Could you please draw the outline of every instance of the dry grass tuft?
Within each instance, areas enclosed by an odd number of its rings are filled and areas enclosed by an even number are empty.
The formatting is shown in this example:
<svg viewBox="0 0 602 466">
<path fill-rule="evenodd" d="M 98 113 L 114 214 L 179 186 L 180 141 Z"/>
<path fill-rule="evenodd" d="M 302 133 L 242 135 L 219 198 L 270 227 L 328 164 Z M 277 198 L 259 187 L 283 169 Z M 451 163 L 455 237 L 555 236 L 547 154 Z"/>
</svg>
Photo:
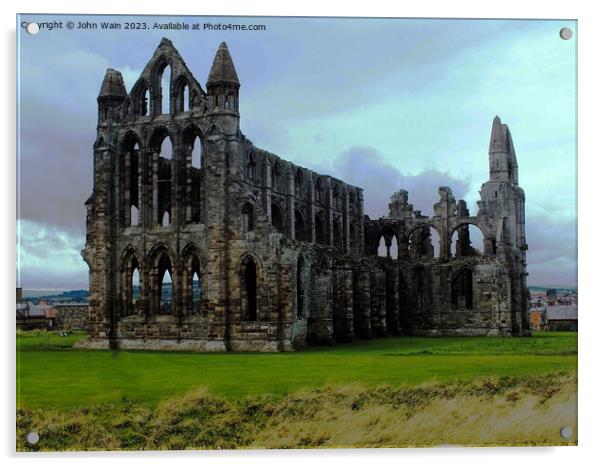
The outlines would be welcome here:
<svg viewBox="0 0 602 466">
<path fill-rule="evenodd" d="M 564 372 L 542 376 L 489 378 L 473 382 L 422 385 L 417 387 L 367 387 L 360 385 L 329 386 L 319 389 L 306 389 L 282 396 L 272 395 L 255 396 L 236 401 L 218 397 L 201 388 L 162 402 L 154 409 L 130 402 L 75 409 L 64 412 L 55 410 L 21 410 L 17 412 L 17 450 L 125 450 L 275 448 L 398 447 L 450 444 L 469 445 L 576 445 L 577 422 L 576 418 L 577 384 L 576 376 Z M 40 442 L 33 447 L 22 440 L 30 430 L 40 433 Z M 559 434 L 561 426 L 570 426 L 575 434 L 573 439 L 563 440 Z"/>
</svg>

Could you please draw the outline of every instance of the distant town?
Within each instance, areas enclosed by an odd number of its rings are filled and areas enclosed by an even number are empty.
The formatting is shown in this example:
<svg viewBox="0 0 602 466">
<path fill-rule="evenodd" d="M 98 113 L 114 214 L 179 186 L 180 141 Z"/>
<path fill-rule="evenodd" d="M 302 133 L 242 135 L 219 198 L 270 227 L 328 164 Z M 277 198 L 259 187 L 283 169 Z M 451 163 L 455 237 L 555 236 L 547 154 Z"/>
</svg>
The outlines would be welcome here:
<svg viewBox="0 0 602 466">
<path fill-rule="evenodd" d="M 578 327 L 578 305 L 577 307 L 578 296 L 577 289 L 566 288 L 555 288 L 529 287 L 529 309 L 531 329 L 537 331 L 541 330 L 548 331 L 577 331 Z"/>
<path fill-rule="evenodd" d="M 77 290 L 23 290 L 17 287 L 17 303 L 16 310 L 17 328 L 26 329 L 38 328 L 66 330 L 86 330 L 89 302 L 89 292 L 83 289 Z M 578 331 L 578 293 L 576 288 L 549 288 L 532 285 L 529 289 L 529 309 L 531 329 L 537 331 Z M 171 301 L 171 286 L 165 286 L 162 294 L 166 303 Z M 193 285 L 193 292 L 200 295 L 200 289 L 198 282 Z M 134 299 L 138 294 L 138 286 L 133 289 Z"/>
</svg>

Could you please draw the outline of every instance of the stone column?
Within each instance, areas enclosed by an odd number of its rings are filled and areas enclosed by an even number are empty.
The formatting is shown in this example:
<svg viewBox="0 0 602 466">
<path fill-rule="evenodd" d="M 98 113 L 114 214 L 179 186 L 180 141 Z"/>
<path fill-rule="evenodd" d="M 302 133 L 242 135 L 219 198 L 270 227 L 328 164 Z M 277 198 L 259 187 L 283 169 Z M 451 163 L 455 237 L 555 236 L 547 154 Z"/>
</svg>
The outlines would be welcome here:
<svg viewBox="0 0 602 466">
<path fill-rule="evenodd" d="M 353 288 L 353 271 L 348 269 L 340 269 L 335 271 L 334 301 L 333 304 L 333 323 L 335 339 L 339 342 L 344 342 L 353 341 L 355 337 L 354 330 L 354 308 L 353 301 L 354 297 Z"/>
<path fill-rule="evenodd" d="M 296 239 L 295 224 L 295 205 L 294 194 L 295 190 L 294 181 L 294 174 L 292 169 L 287 171 L 286 176 L 286 186 L 288 187 L 286 195 L 286 210 L 287 208 L 286 217 L 287 223 L 285 227 L 285 231 L 291 239 Z"/>
<path fill-rule="evenodd" d="M 353 295 L 354 313 L 354 325 L 355 333 L 358 338 L 372 338 L 371 319 L 371 290 L 370 271 L 361 269 L 354 272 L 354 291 Z"/>
</svg>

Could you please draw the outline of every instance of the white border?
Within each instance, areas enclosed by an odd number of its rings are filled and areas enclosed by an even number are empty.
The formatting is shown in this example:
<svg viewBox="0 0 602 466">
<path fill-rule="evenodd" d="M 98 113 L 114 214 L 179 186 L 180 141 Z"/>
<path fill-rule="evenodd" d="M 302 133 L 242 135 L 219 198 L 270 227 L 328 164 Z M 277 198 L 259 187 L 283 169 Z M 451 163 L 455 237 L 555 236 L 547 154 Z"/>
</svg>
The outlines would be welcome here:
<svg viewBox="0 0 602 466">
<path fill-rule="evenodd" d="M 595 2 L 586 0 L 527 2 L 523 0 L 509 0 L 491 2 L 463 0 L 445 1 L 412 1 L 389 5 L 384 1 L 373 0 L 359 4 L 337 3 L 309 0 L 293 4 L 281 1 L 246 1 L 212 2 L 177 0 L 129 0 L 88 2 L 61 0 L 23 0 L 13 5 L 3 2 L 1 20 L 4 41 L 2 65 L 5 71 L 0 74 L 3 108 L 0 112 L 0 129 L 4 146 L 2 161 L 2 197 L 4 204 L 4 226 L 1 230 L 4 262 L 1 279 L 2 289 L 4 342 L 0 346 L 5 354 L 1 358 L 5 382 L 2 386 L 4 420 L 1 424 L 2 452 L 10 464 L 17 459 L 14 450 L 15 367 L 13 306 L 15 281 L 15 146 L 15 16 L 17 12 L 25 13 L 188 14 L 214 15 L 443 17 L 478 17 L 578 19 L 579 69 L 579 175 L 578 182 L 579 204 L 579 284 L 580 313 L 579 352 L 579 447 L 551 448 L 521 448 L 361 450 L 335 450 L 220 452 L 114 453 L 19 455 L 21 464 L 37 464 L 42 458 L 53 464 L 84 461 L 99 465 L 108 459 L 137 464 L 163 464 L 171 459 L 188 464 L 206 462 L 225 464 L 243 461 L 249 465 L 271 466 L 285 462 L 290 466 L 339 462 L 354 466 L 376 460 L 381 465 L 406 463 L 461 465 L 506 465 L 510 462 L 543 462 L 547 464 L 590 464 L 597 453 L 600 413 L 600 339 L 602 310 L 597 304 L 596 290 L 601 288 L 599 284 L 600 248 L 595 243 L 600 202 L 598 176 L 602 154 L 601 146 L 600 87 L 602 83 L 600 48 L 602 44 L 600 18 L 594 8 Z"/>
</svg>

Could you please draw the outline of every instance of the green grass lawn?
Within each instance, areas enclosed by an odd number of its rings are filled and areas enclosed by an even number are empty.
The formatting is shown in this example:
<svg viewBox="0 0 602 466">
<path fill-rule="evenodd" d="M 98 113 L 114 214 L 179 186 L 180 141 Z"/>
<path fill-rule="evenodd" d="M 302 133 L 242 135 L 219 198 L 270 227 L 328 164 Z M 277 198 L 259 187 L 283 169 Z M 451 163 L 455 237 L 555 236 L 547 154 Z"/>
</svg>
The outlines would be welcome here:
<svg viewBox="0 0 602 466">
<path fill-rule="evenodd" d="M 17 335 L 17 387 L 18 407 L 33 408 L 53 406 L 61 408 L 127 400 L 152 405 L 167 397 L 182 394 L 196 387 L 205 386 L 213 393 L 230 398 L 241 398 L 250 394 L 272 393 L 279 394 L 305 387 L 319 387 L 329 384 L 359 383 L 369 385 L 413 385 L 431 381 L 444 382 L 490 376 L 516 376 L 575 370 L 577 366 L 577 333 L 537 333 L 531 338 L 443 337 L 434 338 L 400 337 L 371 340 L 292 353 L 183 353 L 176 352 L 76 350 L 71 347 L 83 334 L 60 337 L 54 333 L 26 332 Z"/>
</svg>

